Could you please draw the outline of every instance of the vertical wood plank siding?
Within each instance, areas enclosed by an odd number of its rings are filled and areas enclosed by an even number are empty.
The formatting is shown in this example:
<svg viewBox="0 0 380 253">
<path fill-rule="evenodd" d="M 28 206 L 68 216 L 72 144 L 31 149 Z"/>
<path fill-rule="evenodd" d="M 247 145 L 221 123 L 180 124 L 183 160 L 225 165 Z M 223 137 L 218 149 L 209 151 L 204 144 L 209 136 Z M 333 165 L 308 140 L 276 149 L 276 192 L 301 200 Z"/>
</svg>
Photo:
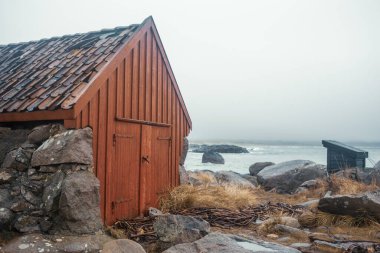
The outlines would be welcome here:
<svg viewBox="0 0 380 253">
<path fill-rule="evenodd" d="M 105 218 L 106 207 L 109 190 L 108 179 L 112 172 L 112 161 L 113 135 L 115 131 L 115 117 L 158 123 L 164 123 L 172 125 L 170 130 L 172 139 L 170 149 L 170 186 L 175 186 L 179 184 L 179 174 L 178 170 L 179 162 L 182 152 L 183 139 L 190 132 L 190 124 L 187 120 L 179 98 L 174 86 L 175 81 L 170 74 L 164 55 L 157 42 L 158 38 L 150 27 L 131 47 L 113 71 L 107 73 L 107 78 L 105 82 L 77 116 L 75 120 L 75 128 L 81 128 L 89 126 L 93 129 L 93 137 L 94 171 L 101 182 L 101 207 L 103 219 Z M 67 121 L 68 125 L 73 123 Z"/>
</svg>

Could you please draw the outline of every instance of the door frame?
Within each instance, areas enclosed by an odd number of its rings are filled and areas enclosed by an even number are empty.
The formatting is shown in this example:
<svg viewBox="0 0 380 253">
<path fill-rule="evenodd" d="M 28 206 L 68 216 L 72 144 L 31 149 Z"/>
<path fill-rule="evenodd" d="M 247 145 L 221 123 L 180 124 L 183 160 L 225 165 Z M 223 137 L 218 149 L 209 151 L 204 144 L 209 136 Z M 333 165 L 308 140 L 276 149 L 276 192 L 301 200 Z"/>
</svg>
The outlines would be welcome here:
<svg viewBox="0 0 380 253">
<path fill-rule="evenodd" d="M 142 165 L 142 153 L 141 155 L 143 136 L 143 125 L 147 125 L 149 126 L 169 128 L 170 137 L 169 154 L 169 163 L 170 177 L 169 179 L 171 187 L 171 180 L 172 174 L 171 176 L 172 163 L 171 165 L 172 159 L 171 160 L 173 144 L 172 146 L 173 139 L 172 132 L 172 124 L 153 122 L 148 121 L 131 119 L 127 118 L 119 117 L 115 117 L 114 120 L 120 122 L 132 123 L 140 125 L 140 147 L 135 147 L 139 149 L 139 153 L 140 159 L 139 157 L 140 162 L 138 170 L 139 170 L 139 197 L 138 202 L 139 212 L 141 216 L 145 210 L 142 210 L 142 202 L 143 200 L 141 191 L 143 182 L 142 181 L 141 171 Z M 112 200 L 111 191 L 111 180 L 112 174 L 112 165 L 109 169 L 109 173 L 106 173 L 106 180 L 107 184 L 105 188 L 106 193 L 105 194 L 106 198 L 104 202 L 106 206 L 105 215 L 106 223 L 110 222 L 106 219 L 110 217 L 108 212 L 112 212 L 111 207 Z M 112 154 L 111 163 L 113 164 L 115 163 L 114 158 L 115 160 L 116 145 L 112 145 Z M 112 132 L 112 136 L 109 137 L 113 139 L 116 133 L 116 124 L 114 124 L 114 128 Z"/>
</svg>

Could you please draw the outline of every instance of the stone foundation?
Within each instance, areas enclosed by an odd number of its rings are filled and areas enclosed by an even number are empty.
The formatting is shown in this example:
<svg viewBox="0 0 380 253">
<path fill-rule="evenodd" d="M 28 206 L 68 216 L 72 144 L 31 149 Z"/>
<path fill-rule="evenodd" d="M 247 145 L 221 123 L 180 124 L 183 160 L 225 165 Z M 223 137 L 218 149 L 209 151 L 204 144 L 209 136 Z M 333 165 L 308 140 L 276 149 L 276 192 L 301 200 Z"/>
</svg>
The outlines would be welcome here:
<svg viewBox="0 0 380 253">
<path fill-rule="evenodd" d="M 52 124 L 37 127 L 31 130 L 13 130 L 6 128 L 0 128 L 0 230 L 15 230 L 19 232 L 43 232 L 47 233 L 62 232 L 73 234 L 93 233 L 102 228 L 99 204 L 99 181 L 92 172 L 93 167 L 92 160 L 92 130 L 88 128 L 76 130 L 67 130 L 58 124 Z"/>
</svg>

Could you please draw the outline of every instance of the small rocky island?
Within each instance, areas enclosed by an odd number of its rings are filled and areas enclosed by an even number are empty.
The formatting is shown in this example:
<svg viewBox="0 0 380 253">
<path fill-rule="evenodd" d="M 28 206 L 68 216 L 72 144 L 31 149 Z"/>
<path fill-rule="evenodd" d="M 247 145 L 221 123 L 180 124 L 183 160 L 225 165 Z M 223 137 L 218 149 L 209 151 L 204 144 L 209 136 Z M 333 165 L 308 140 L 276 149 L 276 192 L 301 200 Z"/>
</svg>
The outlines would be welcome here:
<svg viewBox="0 0 380 253">
<path fill-rule="evenodd" d="M 191 151 L 195 153 L 215 152 L 220 153 L 249 153 L 249 152 L 246 148 L 234 145 L 222 144 L 215 145 L 211 145 L 201 144 L 202 145 L 195 144 L 191 144 L 190 147 Z"/>
</svg>

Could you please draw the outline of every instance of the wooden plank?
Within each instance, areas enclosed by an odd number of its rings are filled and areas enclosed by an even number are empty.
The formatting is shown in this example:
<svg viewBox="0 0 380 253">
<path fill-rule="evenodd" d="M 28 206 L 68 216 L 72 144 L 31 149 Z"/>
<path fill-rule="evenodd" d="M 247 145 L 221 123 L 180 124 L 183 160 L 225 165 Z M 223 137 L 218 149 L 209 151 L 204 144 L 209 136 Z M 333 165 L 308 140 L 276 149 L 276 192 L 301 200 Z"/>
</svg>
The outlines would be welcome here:
<svg viewBox="0 0 380 253">
<path fill-rule="evenodd" d="M 163 63 L 168 71 L 171 80 L 174 88 L 175 90 L 176 95 L 178 98 L 182 108 L 184 108 L 185 115 L 188 122 L 190 126 L 191 129 L 192 125 L 192 122 L 188 112 L 184 101 L 178 85 L 173 72 L 169 61 L 161 40 L 157 29 L 153 20 L 152 19 L 152 24 L 151 28 L 150 28 L 153 33 L 153 35 L 157 44 L 158 49 L 163 58 Z"/>
<path fill-rule="evenodd" d="M 163 123 L 167 123 L 167 119 L 168 113 L 167 111 L 168 107 L 167 95 L 168 97 L 167 83 L 168 79 L 167 78 L 167 73 L 166 68 L 164 68 L 163 73 L 163 80 L 162 97 L 163 104 L 162 113 L 163 116 L 162 121 Z"/>
<path fill-rule="evenodd" d="M 88 102 L 87 107 L 86 105 L 81 113 L 81 128 L 85 128 L 84 127 L 88 126 L 89 120 L 89 104 Z"/>
<path fill-rule="evenodd" d="M 132 116 L 132 92 L 133 72 L 133 51 L 131 51 L 128 55 L 125 60 L 126 64 L 125 65 L 125 77 L 126 75 L 125 82 L 125 109 L 125 113 L 124 117 L 131 118 Z"/>
<path fill-rule="evenodd" d="M 162 59 L 159 53 L 158 55 L 158 72 L 157 91 L 157 122 L 163 123 L 162 118 L 162 107 L 163 103 L 162 98 L 162 83 L 163 79 L 162 78 L 163 68 Z"/>
<path fill-rule="evenodd" d="M 106 183 L 105 179 L 106 169 L 106 137 L 107 133 L 106 129 L 107 117 L 107 108 L 108 100 L 107 83 L 101 87 L 99 93 L 98 127 L 98 149 L 97 154 L 98 152 L 97 159 L 97 176 L 100 182 L 100 197 L 102 216 L 105 222 L 106 214 L 105 189 Z"/>
<path fill-rule="evenodd" d="M 116 72 L 117 81 L 116 82 L 116 115 L 122 117 L 123 117 L 124 113 L 124 93 L 125 95 L 124 86 L 124 64 L 123 66 L 124 61 L 122 61 L 120 65 L 117 67 Z"/>
<path fill-rule="evenodd" d="M 113 215 L 110 213 L 111 205 L 111 198 L 109 189 L 111 188 L 111 177 L 113 177 L 113 172 L 112 168 L 113 156 L 114 149 L 113 148 L 113 135 L 115 131 L 114 121 L 116 109 L 116 93 L 115 95 L 116 87 L 116 70 L 110 77 L 107 87 L 108 87 L 107 115 L 106 146 L 106 176 L 105 180 L 106 184 L 106 201 L 107 205 L 106 212 L 106 220 L 107 224 L 110 224 L 108 218 Z"/>
<path fill-rule="evenodd" d="M 151 115 L 152 105 L 152 55 L 152 36 L 151 31 L 148 31 L 147 35 L 146 54 L 146 86 L 145 107 L 145 116 L 144 120 L 149 121 L 153 120 L 152 119 Z"/>
<path fill-rule="evenodd" d="M 39 111 L 27 112 L 5 113 L 0 113 L 0 122 L 10 122 L 27 121 L 48 120 L 57 120 L 74 119 L 75 117 L 74 111 L 71 109 L 67 110 L 59 109 L 60 110 L 50 111 Z"/>
<path fill-rule="evenodd" d="M 145 58 L 146 52 L 146 39 L 147 37 L 145 33 L 144 35 L 140 42 L 139 65 L 139 102 L 138 107 L 139 105 L 138 114 L 138 119 L 141 120 L 145 120 L 145 108 L 146 88 L 146 82 L 145 84 L 146 78 L 146 56 Z"/>
<path fill-rule="evenodd" d="M 97 174 L 97 165 L 98 145 L 98 141 L 99 135 L 98 137 L 99 122 L 98 118 L 99 112 L 99 90 L 98 93 L 91 99 L 90 104 L 90 119 L 89 124 L 92 128 L 93 134 L 93 154 L 94 168 L 94 172 L 96 176 Z"/>
<path fill-rule="evenodd" d="M 138 102 L 139 96 L 139 69 L 139 58 L 140 44 L 138 44 L 136 48 L 135 47 L 132 54 L 133 56 L 133 70 L 132 74 L 133 78 L 132 83 L 132 90 L 131 94 L 132 98 L 132 113 L 131 118 L 134 119 L 138 119 L 138 112 L 139 100 Z"/>
<path fill-rule="evenodd" d="M 152 115 L 151 119 L 153 122 L 157 122 L 157 95 L 158 97 L 157 92 L 158 87 L 157 83 L 158 79 L 158 63 L 157 50 L 155 42 L 153 40 L 152 51 L 152 96 Z"/>
<path fill-rule="evenodd" d="M 69 120 L 64 120 L 64 127 L 67 129 L 74 129 L 76 126 L 76 119 L 67 119 Z"/>
</svg>

